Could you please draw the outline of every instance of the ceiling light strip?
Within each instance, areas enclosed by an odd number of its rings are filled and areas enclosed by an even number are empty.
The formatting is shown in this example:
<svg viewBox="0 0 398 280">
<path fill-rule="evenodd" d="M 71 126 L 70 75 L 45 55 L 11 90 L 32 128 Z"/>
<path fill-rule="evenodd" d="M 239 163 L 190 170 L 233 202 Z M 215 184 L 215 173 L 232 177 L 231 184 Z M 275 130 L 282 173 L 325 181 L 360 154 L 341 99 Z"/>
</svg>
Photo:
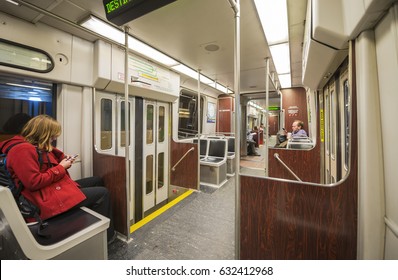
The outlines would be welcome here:
<svg viewBox="0 0 398 280">
<path fill-rule="evenodd" d="M 287 80 L 290 75 L 290 57 L 289 40 L 288 25 L 287 0 L 254 0 L 255 4 L 262 28 L 269 46 L 273 62 L 277 72 L 279 81 L 282 87 L 291 87 L 291 79 Z M 282 79 L 281 75 L 285 75 Z"/>
<path fill-rule="evenodd" d="M 176 71 L 197 80 L 199 75 L 196 71 L 189 67 L 185 65 L 180 63 L 172 58 L 157 50 L 137 39 L 129 35 L 129 49 L 167 66 Z M 100 35 L 118 43 L 119 44 L 123 44 L 124 40 L 124 35 L 123 31 L 91 15 L 89 17 L 80 23 L 80 25 L 89 30 Z M 218 83 L 203 75 L 200 75 L 200 82 L 208 85 L 224 93 L 233 93 L 229 90 L 224 86 Z"/>
</svg>

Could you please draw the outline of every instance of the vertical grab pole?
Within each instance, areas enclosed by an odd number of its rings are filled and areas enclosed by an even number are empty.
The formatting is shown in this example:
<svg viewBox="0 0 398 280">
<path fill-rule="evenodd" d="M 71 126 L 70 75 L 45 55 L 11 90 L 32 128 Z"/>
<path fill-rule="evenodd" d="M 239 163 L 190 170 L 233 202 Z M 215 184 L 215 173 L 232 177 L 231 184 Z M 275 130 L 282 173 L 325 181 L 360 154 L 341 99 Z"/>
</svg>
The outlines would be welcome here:
<svg viewBox="0 0 398 280">
<path fill-rule="evenodd" d="M 235 171 L 235 259 L 240 259 L 240 214 L 241 210 L 240 205 L 240 150 L 240 138 L 241 132 L 240 123 L 241 119 L 240 102 L 240 0 L 229 0 L 230 3 L 235 15 L 235 25 L 234 48 L 234 81 L 235 103 Z"/>
<path fill-rule="evenodd" d="M 198 154 L 198 177 L 197 190 L 201 189 L 200 188 L 200 146 L 201 128 L 201 116 L 200 111 L 201 113 L 200 106 L 200 101 L 201 97 L 200 90 L 200 77 L 201 69 L 198 69 L 198 82 L 197 86 L 198 94 L 197 109 L 198 127 L 198 134 L 197 132 L 198 140 L 198 150 L 197 148 Z"/>
<path fill-rule="evenodd" d="M 131 199 L 130 190 L 130 163 L 129 159 L 130 143 L 129 138 L 130 140 L 130 136 L 129 115 L 130 117 L 129 108 L 129 96 L 128 89 L 129 91 L 128 82 L 129 82 L 128 77 L 128 52 L 129 48 L 128 44 L 128 40 L 129 26 L 124 26 L 125 34 L 125 52 L 124 79 L 124 83 L 125 87 L 124 88 L 125 110 L 124 118 L 125 126 L 125 154 L 126 176 L 126 206 L 127 214 L 126 221 L 127 233 L 126 240 L 128 241 L 130 238 L 130 202 L 131 204 L 130 197 Z"/>
<path fill-rule="evenodd" d="M 268 151 L 269 137 L 268 139 L 269 131 L 269 81 L 270 77 L 269 70 L 269 57 L 267 57 L 266 60 L 266 75 L 265 79 L 266 93 L 266 118 L 265 131 L 264 129 L 265 135 L 263 135 L 263 136 L 265 140 L 265 151 L 264 155 L 265 159 L 265 176 L 268 176 L 268 167 L 269 163 L 268 156 Z"/>
</svg>

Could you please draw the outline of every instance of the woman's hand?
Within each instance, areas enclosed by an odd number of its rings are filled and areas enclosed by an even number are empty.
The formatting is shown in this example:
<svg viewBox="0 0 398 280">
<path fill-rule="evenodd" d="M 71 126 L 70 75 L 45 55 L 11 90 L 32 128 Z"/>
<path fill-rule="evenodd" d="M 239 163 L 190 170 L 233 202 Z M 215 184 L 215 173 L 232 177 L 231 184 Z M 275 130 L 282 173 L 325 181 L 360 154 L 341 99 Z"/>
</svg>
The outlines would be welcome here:
<svg viewBox="0 0 398 280">
<path fill-rule="evenodd" d="M 73 159 L 69 156 L 68 156 L 64 158 L 59 164 L 65 168 L 65 169 L 69 169 L 72 165 L 75 159 Z"/>
</svg>

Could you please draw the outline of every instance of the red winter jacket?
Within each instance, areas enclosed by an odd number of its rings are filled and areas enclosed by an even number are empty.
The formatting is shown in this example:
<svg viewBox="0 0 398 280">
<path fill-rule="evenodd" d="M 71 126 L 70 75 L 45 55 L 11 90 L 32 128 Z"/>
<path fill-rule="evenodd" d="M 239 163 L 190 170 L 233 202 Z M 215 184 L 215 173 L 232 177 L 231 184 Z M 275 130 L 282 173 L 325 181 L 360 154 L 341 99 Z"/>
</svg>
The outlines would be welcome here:
<svg viewBox="0 0 398 280">
<path fill-rule="evenodd" d="M 11 145 L 15 143 L 24 142 L 24 143 L 16 145 L 8 152 L 7 161 L 7 167 L 17 187 L 21 181 L 24 186 L 22 194 L 40 208 L 40 218 L 47 219 L 58 214 L 65 212 L 82 201 L 86 198 L 79 188 L 77 183 L 72 180 L 63 166 L 58 163 L 66 156 L 61 151 L 55 148 L 50 152 L 41 151 L 42 164 L 40 169 L 39 156 L 36 147 L 29 143 L 25 142 L 23 136 L 16 136 L 3 147 L 3 152 Z"/>
</svg>

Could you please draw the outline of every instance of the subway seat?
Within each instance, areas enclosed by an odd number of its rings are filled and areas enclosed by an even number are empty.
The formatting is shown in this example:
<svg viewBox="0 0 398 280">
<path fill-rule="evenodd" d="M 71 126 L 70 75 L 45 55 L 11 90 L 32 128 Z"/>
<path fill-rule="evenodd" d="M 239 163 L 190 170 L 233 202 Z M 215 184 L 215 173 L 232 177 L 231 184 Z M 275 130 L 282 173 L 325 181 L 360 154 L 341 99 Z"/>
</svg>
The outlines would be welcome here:
<svg viewBox="0 0 398 280">
<path fill-rule="evenodd" d="M 206 156 L 207 152 L 208 140 L 206 139 L 200 139 L 200 159 L 204 159 Z M 198 143 L 198 141 L 199 140 L 195 139 L 194 138 L 193 143 Z"/>
<path fill-rule="evenodd" d="M 85 207 L 74 209 L 62 214 L 47 220 L 48 226 L 41 231 L 49 237 L 42 237 L 38 236 L 37 231 L 38 223 L 27 224 L 21 214 L 10 190 L 6 187 L 0 186 L 0 255 L 1 259 L 30 259 L 34 260 L 55 259 L 65 260 L 74 259 L 85 259 L 90 260 L 107 259 L 108 255 L 107 248 L 107 231 L 110 221 L 109 219 Z"/>
<path fill-rule="evenodd" d="M 235 137 L 227 137 L 228 144 L 227 159 L 227 176 L 231 177 L 235 175 Z"/>
<path fill-rule="evenodd" d="M 227 139 L 208 138 L 200 140 L 207 140 L 207 145 L 206 156 L 200 159 L 200 184 L 218 188 L 227 182 L 227 164 L 228 144 Z"/>
<path fill-rule="evenodd" d="M 311 138 L 304 136 L 302 137 L 298 137 L 290 139 L 289 140 L 287 144 L 287 149 L 311 149 L 314 147 L 314 143 Z"/>
</svg>

